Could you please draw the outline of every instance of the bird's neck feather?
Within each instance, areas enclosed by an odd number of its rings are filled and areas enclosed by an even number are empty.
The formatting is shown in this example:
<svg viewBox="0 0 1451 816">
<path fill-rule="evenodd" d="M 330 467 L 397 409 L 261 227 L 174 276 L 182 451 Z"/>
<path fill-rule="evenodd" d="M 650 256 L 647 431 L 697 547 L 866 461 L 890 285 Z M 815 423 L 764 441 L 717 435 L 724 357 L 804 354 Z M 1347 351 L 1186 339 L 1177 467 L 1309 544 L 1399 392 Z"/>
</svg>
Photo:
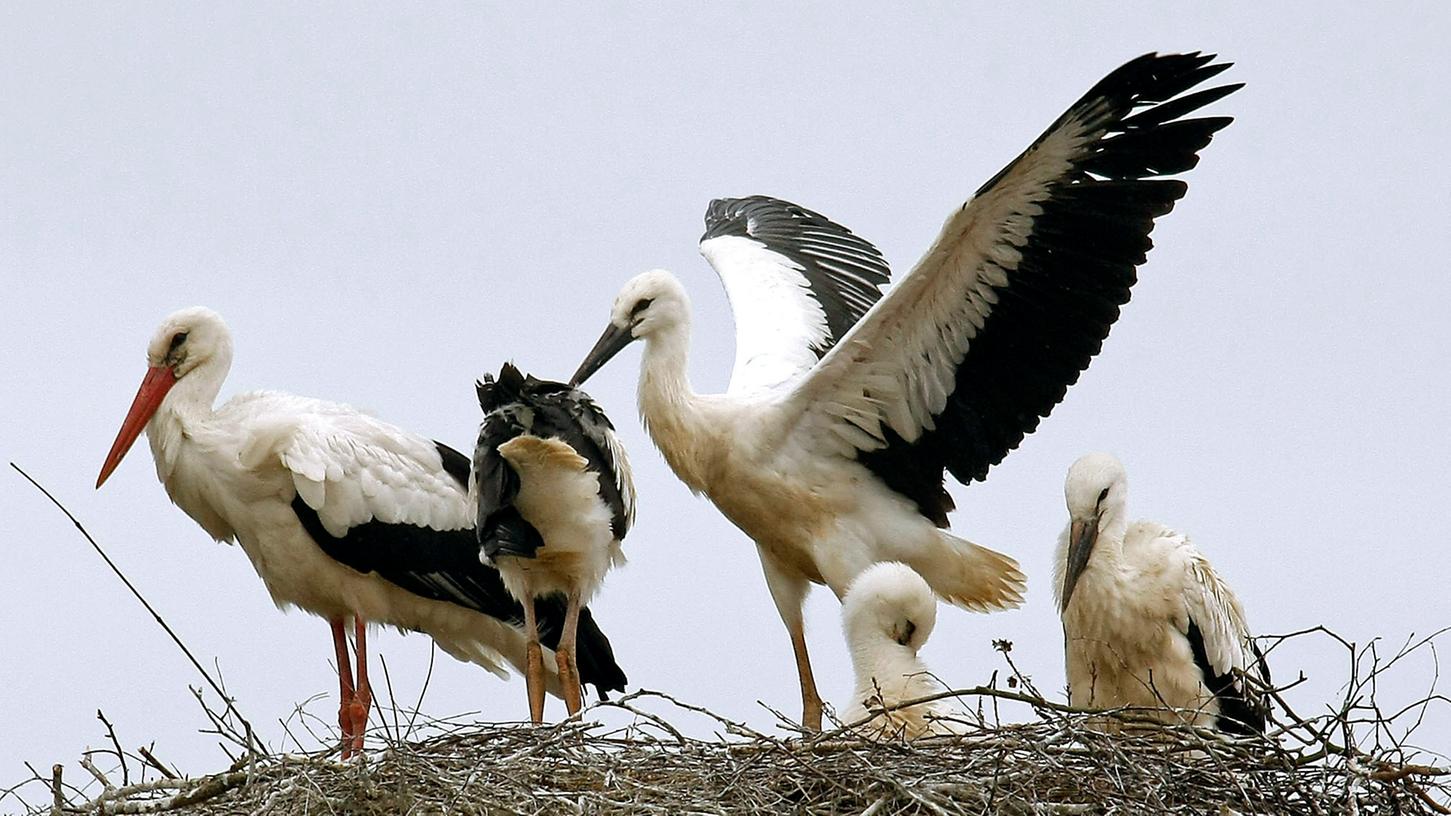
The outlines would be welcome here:
<svg viewBox="0 0 1451 816">
<path fill-rule="evenodd" d="M 907 685 L 927 687 L 928 679 L 925 675 L 926 668 L 915 653 L 908 648 L 884 638 L 855 642 L 851 648 L 851 656 L 859 694 L 875 693 L 874 685 L 880 685 L 883 692 L 890 699 L 901 694 Z M 920 675 L 909 681 L 903 678 Z"/>
<path fill-rule="evenodd" d="M 706 479 L 696 447 L 709 431 L 701 409 L 701 399 L 690 386 L 687 369 L 689 338 L 688 326 L 678 324 L 663 329 L 647 338 L 642 356 L 638 395 L 640 414 L 651 437 L 678 476 L 696 491 L 704 490 Z"/>
<path fill-rule="evenodd" d="M 185 443 L 194 438 L 199 426 L 214 415 L 214 403 L 229 369 L 231 360 L 229 355 L 219 355 L 188 372 L 175 383 L 147 425 L 146 432 L 161 481 L 168 482 Z"/>
</svg>

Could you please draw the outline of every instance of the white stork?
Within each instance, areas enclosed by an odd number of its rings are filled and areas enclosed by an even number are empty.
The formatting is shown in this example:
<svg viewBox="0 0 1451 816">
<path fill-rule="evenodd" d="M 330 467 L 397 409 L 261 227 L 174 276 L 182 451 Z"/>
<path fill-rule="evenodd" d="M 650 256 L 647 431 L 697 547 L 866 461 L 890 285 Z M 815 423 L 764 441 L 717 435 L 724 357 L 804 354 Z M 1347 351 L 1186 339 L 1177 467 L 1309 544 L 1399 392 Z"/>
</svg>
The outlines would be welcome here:
<svg viewBox="0 0 1451 816">
<path fill-rule="evenodd" d="M 533 598 L 563 597 L 567 608 L 555 656 L 569 715 L 581 709 L 574 634 L 580 609 L 597 591 L 609 569 L 625 562 L 620 545 L 634 518 L 634 490 L 627 459 L 610 421 L 587 394 L 566 384 L 527 377 L 507 362 L 496 379 L 488 375 L 476 387 L 484 415 L 474 456 L 469 496 L 477 509 L 476 524 L 481 560 L 497 568 L 509 593 L 524 605 L 527 646 L 526 681 L 532 722 L 542 723 L 544 699 L 544 671 L 536 621 L 530 610 Z"/>
<path fill-rule="evenodd" d="M 825 583 L 840 597 L 857 573 L 878 560 L 900 560 L 921 574 L 940 597 L 971 610 L 996 610 L 1020 603 L 1023 579 L 1012 559 L 948 534 L 944 469 L 961 481 L 981 479 L 1045 417 L 1099 350 L 1145 258 L 1153 225 L 1186 192 L 1182 181 L 1161 176 L 1187 171 L 1228 117 L 1181 118 L 1239 88 L 1233 84 L 1184 94 L 1227 67 L 1209 55 L 1148 55 L 1109 73 L 951 217 L 921 262 L 883 297 L 888 268 L 873 246 L 821 216 L 786 202 L 762 197 L 715 201 L 707 213 L 701 251 L 725 284 L 737 322 L 737 354 L 730 387 L 725 395 L 697 395 L 686 378 L 690 304 L 679 281 L 658 269 L 629 280 L 615 300 L 608 327 L 571 381 L 578 385 L 632 340 L 645 340 L 639 384 L 640 411 L 655 443 L 681 480 L 705 495 L 756 543 L 768 585 L 792 640 L 801 684 L 805 727 L 819 729 L 821 704 L 812 679 L 802 624 L 802 600 L 811 583 Z"/>
<path fill-rule="evenodd" d="M 338 663 L 344 759 L 360 751 L 372 697 L 366 673 L 366 625 L 372 621 L 427 633 L 448 653 L 506 677 L 505 660 L 521 670 L 524 664 L 523 609 L 509 596 L 496 571 L 480 563 L 467 490 L 469 459 L 451 448 L 407 432 L 339 404 L 268 391 L 241 394 L 214 410 L 213 404 L 230 367 L 233 349 L 229 328 L 214 311 L 199 307 L 181 310 L 165 319 L 147 348 L 148 371 L 101 470 L 96 487 L 104 483 L 145 428 L 159 476 L 172 500 L 218 542 L 239 542 L 279 608 L 296 606 L 330 621 Z M 623 689 L 625 677 L 614 661 L 608 641 L 587 615 L 581 640 L 582 678 L 601 689 Z M 564 609 L 556 601 L 540 604 L 551 647 L 559 641 Z M 349 662 L 346 621 L 354 622 L 358 670 L 354 680 Z M 550 675 L 550 691 L 564 694 L 557 676 Z"/>
<path fill-rule="evenodd" d="M 842 601 L 842 622 L 855 674 L 853 696 L 841 716 L 847 724 L 863 720 L 874 710 L 889 709 L 904 702 L 924 698 L 945 690 L 917 655 L 935 627 L 937 601 L 929 585 L 910 566 L 897 562 L 880 562 L 866 569 L 852 583 Z M 858 729 L 869 736 L 898 736 L 908 739 L 953 731 L 948 709 L 940 700 L 908 706 L 880 714 Z"/>
<path fill-rule="evenodd" d="M 1253 670 L 1268 684 L 1269 670 L 1249 631 L 1239 600 L 1187 537 L 1153 521 L 1126 522 L 1126 473 L 1118 460 L 1107 453 L 1093 453 L 1080 458 L 1069 469 L 1064 491 L 1071 521 L 1060 538 L 1055 565 L 1055 588 L 1064 627 L 1066 671 L 1071 705 L 1084 708 L 1140 707 L 1160 712 L 1164 721 L 1177 719 L 1234 734 L 1262 733 L 1265 715 L 1260 698 L 1244 679 Z"/>
</svg>

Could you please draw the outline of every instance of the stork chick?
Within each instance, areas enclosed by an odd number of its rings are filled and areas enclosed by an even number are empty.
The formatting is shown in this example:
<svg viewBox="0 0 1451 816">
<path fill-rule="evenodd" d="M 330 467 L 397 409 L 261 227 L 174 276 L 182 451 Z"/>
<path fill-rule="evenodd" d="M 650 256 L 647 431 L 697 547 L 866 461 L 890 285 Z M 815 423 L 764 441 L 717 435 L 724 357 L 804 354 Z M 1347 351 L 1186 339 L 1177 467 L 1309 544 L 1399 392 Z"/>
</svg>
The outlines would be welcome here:
<svg viewBox="0 0 1451 816">
<path fill-rule="evenodd" d="M 555 654 L 570 716 L 582 709 L 575 652 L 575 629 L 581 607 L 595 594 L 609 569 L 625 562 L 620 543 L 633 521 L 634 492 L 626 455 L 609 420 L 586 393 L 569 385 L 524 376 L 515 366 L 505 363 L 497 379 L 487 375 L 476 387 L 484 415 L 475 452 L 470 490 L 478 513 L 476 525 L 481 561 L 498 568 L 508 591 L 523 604 L 526 614 L 526 680 L 532 722 L 542 723 L 545 675 L 535 619 L 528 612 L 537 598 L 562 597 L 566 606 L 565 627 Z"/>
<path fill-rule="evenodd" d="M 842 711 L 845 723 L 856 723 L 870 714 L 888 709 L 859 727 L 859 732 L 872 737 L 899 736 L 908 739 L 952 731 L 947 708 L 942 702 L 922 703 L 892 710 L 895 706 L 943 691 L 944 687 L 932 675 L 917 655 L 935 627 L 937 601 L 928 583 L 910 567 L 900 562 L 880 562 L 862 572 L 851 584 L 842 603 L 842 622 L 855 674 L 855 686 L 850 704 Z"/>
<path fill-rule="evenodd" d="M 1187 537 L 1151 520 L 1128 523 L 1126 515 L 1126 473 L 1120 461 L 1106 453 L 1091 453 L 1077 460 L 1069 470 L 1064 490 L 1071 519 L 1058 544 L 1055 587 L 1065 634 L 1065 662 L 1071 705 L 1084 708 L 1143 707 L 1165 722 L 1181 721 L 1238 735 L 1264 732 L 1265 709 L 1246 675 L 1256 673 L 1268 684 L 1269 670 L 1249 631 L 1239 600 Z"/>
</svg>

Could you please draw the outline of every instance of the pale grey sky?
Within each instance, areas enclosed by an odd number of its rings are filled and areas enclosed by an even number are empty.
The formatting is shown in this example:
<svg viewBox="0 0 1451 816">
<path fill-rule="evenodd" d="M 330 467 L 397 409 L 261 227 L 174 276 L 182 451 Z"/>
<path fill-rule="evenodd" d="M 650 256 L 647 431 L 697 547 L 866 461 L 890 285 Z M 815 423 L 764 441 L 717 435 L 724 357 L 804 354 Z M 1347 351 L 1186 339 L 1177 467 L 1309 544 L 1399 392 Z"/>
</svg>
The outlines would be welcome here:
<svg viewBox="0 0 1451 816">
<path fill-rule="evenodd" d="M 719 285 L 695 248 L 706 203 L 718 195 L 772 194 L 815 208 L 877 243 L 900 275 L 915 262 L 948 214 L 1103 74 L 1144 51 L 1210 50 L 1237 64 L 1223 78 L 1248 85 L 1213 109 L 1237 118 L 1206 151 L 1185 199 L 1153 234 L 1157 245 L 1105 350 L 1050 418 L 980 486 L 954 488 L 956 532 L 1018 557 L 1029 577 L 1029 601 L 1019 610 L 982 617 L 944 608 L 924 658 L 951 685 L 976 685 L 1002 666 L 989 641 L 1012 639 L 1015 661 L 1045 689 L 1062 688 L 1061 635 L 1052 602 L 1050 552 L 1065 519 L 1061 479 L 1083 451 L 1114 450 L 1129 468 L 1130 512 L 1187 530 L 1237 590 L 1256 630 L 1281 633 L 1322 623 L 1355 640 L 1399 640 L 1451 624 L 1445 490 L 1451 482 L 1446 245 L 1451 201 L 1448 16 L 1438 5 L 1344 6 L 1245 14 L 1116 2 L 1068 7 L 710 4 L 531 11 L 501 6 L 98 5 L 6 4 L 0 12 L 0 394 L 0 459 L 23 465 L 76 512 L 199 655 L 217 660 L 241 707 L 275 744 L 295 702 L 336 690 L 327 625 L 303 613 L 277 613 L 239 549 L 217 545 L 168 501 L 141 444 L 100 493 L 91 484 L 144 371 L 144 343 L 167 312 L 198 303 L 221 311 L 235 331 L 236 362 L 222 395 L 270 387 L 349 403 L 459 447 L 471 445 L 479 415 L 471 382 L 508 357 L 541 376 L 567 376 L 599 333 L 618 285 L 649 266 L 675 270 L 695 299 L 694 377 L 699 390 L 723 388 L 733 352 L 730 315 Z M 10 470 L 0 473 L 0 786 L 105 740 L 95 709 L 104 709 L 129 747 L 155 740 L 159 756 L 197 773 L 225 764 L 185 688 L 200 679 L 61 516 Z M 761 700 L 794 715 L 800 706 L 790 651 L 749 541 L 674 479 L 634 418 L 635 350 L 590 381 L 630 445 L 641 501 L 626 568 L 612 574 L 594 607 L 632 681 L 767 726 Z M 524 686 L 440 656 L 426 708 L 511 720 L 525 715 Z M 818 590 L 809 606 L 809 636 L 823 695 L 838 702 L 852 687 L 834 599 Z M 1323 641 L 1276 653 L 1277 677 L 1311 676 L 1292 699 L 1311 712 L 1334 698 L 1346 661 Z M 401 698 L 415 696 L 427 661 L 427 638 L 386 632 L 376 638 Z M 1427 690 L 1431 665 L 1406 664 L 1381 690 L 1392 710 Z M 1451 714 L 1432 710 L 1418 741 L 1451 750 Z"/>
</svg>

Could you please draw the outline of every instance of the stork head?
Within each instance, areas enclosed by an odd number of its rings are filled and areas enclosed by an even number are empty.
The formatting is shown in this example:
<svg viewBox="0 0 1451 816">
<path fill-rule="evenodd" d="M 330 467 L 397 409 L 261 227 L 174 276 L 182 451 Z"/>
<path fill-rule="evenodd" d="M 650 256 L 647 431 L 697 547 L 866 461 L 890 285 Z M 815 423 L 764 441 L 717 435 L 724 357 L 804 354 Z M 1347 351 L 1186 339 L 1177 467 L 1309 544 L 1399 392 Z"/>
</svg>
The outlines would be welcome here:
<svg viewBox="0 0 1451 816">
<path fill-rule="evenodd" d="M 192 307 L 175 312 L 167 317 L 156 331 L 147 348 L 148 369 L 130 409 L 101 469 L 96 486 L 103 484 L 125 455 L 176 384 L 189 376 L 196 380 L 196 371 L 220 371 L 223 377 L 231 362 L 232 346 L 230 332 L 219 314 L 204 307 Z M 220 377 L 210 377 L 208 384 L 211 392 L 204 395 L 207 399 L 215 398 L 215 389 L 220 387 Z"/>
<path fill-rule="evenodd" d="M 667 330 L 680 327 L 689 319 L 689 301 L 684 288 L 674 276 L 665 270 L 655 269 L 640 274 L 628 281 L 617 296 L 612 307 L 609 325 L 570 380 L 570 385 L 578 386 L 626 346 L 638 339 L 649 339 Z"/>
<path fill-rule="evenodd" d="M 1077 582 L 1086 566 L 1100 534 L 1106 527 L 1123 525 L 1127 486 L 1126 473 L 1121 463 L 1110 453 L 1091 453 L 1080 458 L 1070 467 L 1065 484 L 1065 496 L 1070 516 L 1067 552 L 1060 597 L 1060 609 L 1066 609 Z"/>
<path fill-rule="evenodd" d="M 852 582 L 843 600 L 843 626 L 849 644 L 854 652 L 863 649 L 903 647 L 915 655 L 929 637 L 935 625 L 937 606 L 934 594 L 924 579 L 910 567 L 900 562 L 880 562 L 866 569 Z"/>
</svg>

